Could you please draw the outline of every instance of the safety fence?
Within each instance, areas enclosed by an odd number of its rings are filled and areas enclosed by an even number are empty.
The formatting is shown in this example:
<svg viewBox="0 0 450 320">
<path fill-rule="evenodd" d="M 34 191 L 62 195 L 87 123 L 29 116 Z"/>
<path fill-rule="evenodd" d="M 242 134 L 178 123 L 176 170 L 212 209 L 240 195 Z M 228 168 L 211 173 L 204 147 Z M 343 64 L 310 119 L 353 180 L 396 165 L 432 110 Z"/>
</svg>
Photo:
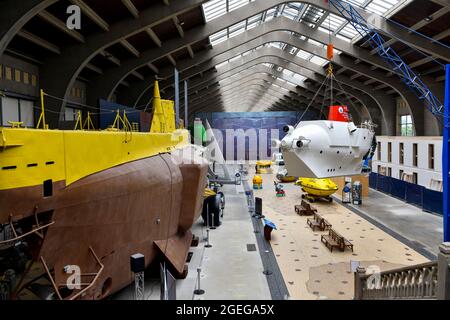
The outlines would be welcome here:
<svg viewBox="0 0 450 320">
<path fill-rule="evenodd" d="M 430 212 L 442 215 L 443 211 L 443 196 L 442 192 L 435 191 L 419 185 L 411 183 L 387 176 L 376 173 L 371 173 L 369 179 L 369 184 L 370 188 L 383 192 L 408 203 L 416 206 L 427 212 Z"/>
</svg>

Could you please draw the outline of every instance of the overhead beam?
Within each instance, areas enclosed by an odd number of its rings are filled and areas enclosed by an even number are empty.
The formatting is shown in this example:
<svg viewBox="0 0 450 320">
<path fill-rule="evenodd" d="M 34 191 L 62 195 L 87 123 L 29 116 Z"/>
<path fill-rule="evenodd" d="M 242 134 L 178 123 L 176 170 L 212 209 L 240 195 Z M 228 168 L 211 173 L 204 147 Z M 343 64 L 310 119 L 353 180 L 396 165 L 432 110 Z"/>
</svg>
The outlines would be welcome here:
<svg viewBox="0 0 450 320">
<path fill-rule="evenodd" d="M 92 9 L 84 2 L 81 0 L 70 0 L 71 2 L 79 7 L 80 7 L 81 11 L 85 14 L 95 23 L 102 29 L 105 31 L 109 31 L 109 24 L 102 18 Z"/>
<path fill-rule="evenodd" d="M 86 66 L 86 67 L 91 70 L 97 73 L 98 74 L 102 75 L 103 73 L 102 69 L 101 69 L 98 67 L 90 63 Z"/>
<path fill-rule="evenodd" d="M 131 0 L 121 0 L 122 2 L 129 11 L 133 16 L 134 18 L 138 19 L 139 17 L 139 12 L 138 10 L 135 6 Z"/>
<path fill-rule="evenodd" d="M 170 54 L 168 54 L 167 57 L 170 62 L 173 66 L 176 66 L 176 62 L 172 55 Z"/>
<path fill-rule="evenodd" d="M 27 40 L 39 46 L 57 54 L 61 54 L 61 51 L 59 47 L 51 43 L 46 40 L 39 37 L 29 32 L 24 30 L 20 30 L 17 34 L 18 36 Z"/>
<path fill-rule="evenodd" d="M 173 16 L 180 15 L 199 6 L 208 0 L 171 0 L 170 6 L 166 6 L 162 3 L 156 3 L 150 7 L 140 12 L 139 19 L 128 18 L 114 23 L 109 26 L 109 32 L 97 32 L 85 37 L 86 44 L 75 44 L 66 46 L 61 49 L 61 55 L 56 57 L 50 57 L 43 59 L 44 64 L 40 67 L 40 85 L 46 88 L 47 92 L 52 95 L 67 99 L 69 98 L 71 89 L 79 75 L 90 61 L 102 51 L 115 44 L 120 43 L 120 39 L 126 39 L 131 36 L 141 32 L 149 27 L 153 27 L 164 21 L 170 20 Z M 59 120 L 58 113 L 66 106 L 66 101 L 55 101 L 48 102 L 46 107 L 50 111 L 47 120 L 51 128 L 57 127 Z M 87 102 L 96 104 L 99 97 L 97 92 L 90 89 L 87 92 Z M 94 84 L 93 80 L 90 84 Z"/>
<path fill-rule="evenodd" d="M 99 54 L 107 59 L 118 66 L 122 65 L 121 64 L 119 59 L 114 56 L 110 53 L 106 51 L 103 51 L 99 53 Z"/>
<path fill-rule="evenodd" d="M 312 45 L 293 36 L 286 33 L 287 30 L 301 34 L 309 38 L 325 44 L 329 42 L 328 35 L 318 30 L 312 29 L 305 25 L 300 23 L 296 23 L 289 19 L 284 17 L 278 17 L 258 27 L 243 33 L 219 44 L 210 50 L 197 54 L 195 59 L 187 59 L 178 63 L 177 67 L 182 73 L 182 77 L 188 77 L 194 74 L 199 67 L 192 67 L 200 64 L 209 59 L 218 64 L 240 54 L 269 42 L 284 42 L 291 45 L 294 37 L 298 43 L 295 47 L 300 48 L 305 45 L 315 48 L 311 53 L 327 58 L 322 49 Z M 376 66 L 387 71 L 391 71 L 382 58 L 375 56 L 371 56 L 368 51 L 355 46 L 340 39 L 333 39 L 335 48 L 363 61 Z M 110 90 L 108 96 L 113 92 L 115 86 L 113 82 L 118 83 L 129 71 L 140 67 L 149 60 L 162 58 L 153 52 L 148 51 L 143 53 L 140 61 L 134 60 L 121 70 L 116 70 L 115 74 L 105 78 L 111 79 Z M 357 68 L 361 70 L 361 66 L 353 62 L 349 65 L 350 60 L 337 55 L 335 58 L 342 61 L 345 60 L 346 64 L 341 64 L 341 66 L 351 70 Z M 161 76 L 165 78 L 172 76 L 172 70 L 164 68 L 161 72 Z M 391 79 L 389 80 L 403 88 L 404 86 L 400 79 Z M 368 73 L 368 68 L 362 67 L 365 75 L 372 76 L 372 69 Z M 425 83 L 431 84 L 434 80 L 423 77 Z M 188 69 L 187 75 L 183 72 Z M 384 78 L 379 72 L 380 78 Z M 240 47 L 245 44 L 244 48 Z M 106 82 L 101 85 L 106 85 Z M 225 59 L 221 57 L 228 57 Z"/>
<path fill-rule="evenodd" d="M 48 12 L 49 11 L 43 10 L 37 15 L 41 18 L 61 31 L 66 34 L 80 42 L 85 43 L 85 40 L 83 35 L 78 32 L 79 31 L 69 29 L 66 24 L 53 15 Z"/>
<path fill-rule="evenodd" d="M 432 14 L 428 17 L 432 19 L 428 21 L 424 19 L 411 26 L 409 31 L 407 32 L 411 34 L 413 30 L 418 30 L 432 22 L 438 19 L 449 12 L 450 10 L 450 3 L 447 3 L 445 6 Z M 383 47 L 386 48 L 396 43 L 398 39 L 391 39 L 387 41 L 386 41 Z M 372 49 L 370 54 L 376 54 L 378 50 L 379 49 Z M 438 36 L 433 38 L 436 40 L 440 40 L 443 38 Z"/>
<path fill-rule="evenodd" d="M 140 52 L 130 43 L 125 39 L 122 39 L 120 42 L 123 47 L 124 47 L 131 53 L 135 56 L 138 57 L 140 56 Z"/>
<path fill-rule="evenodd" d="M 184 31 L 182 27 L 181 23 L 177 16 L 174 16 L 172 19 L 173 22 L 176 28 L 177 29 L 180 36 L 182 39 L 184 36 Z"/>
<path fill-rule="evenodd" d="M 150 27 L 145 29 L 146 32 L 153 41 L 158 47 L 160 47 L 162 46 L 162 42 L 161 41 L 154 31 Z"/>
<path fill-rule="evenodd" d="M 1 4 L 2 8 L 0 11 L 0 56 L 2 55 L 15 35 L 37 14 L 58 1 L 59 0 L 22 0 L 19 2 L 16 0 L 3 0 Z"/>
<path fill-rule="evenodd" d="M 195 56 L 191 46 L 189 44 L 187 47 L 187 50 L 192 60 L 194 57 Z"/>
<path fill-rule="evenodd" d="M 156 74 L 160 73 L 159 72 L 159 69 L 153 64 L 152 63 L 148 63 L 147 66 Z"/>
<path fill-rule="evenodd" d="M 135 70 L 132 74 L 132 75 L 141 80 L 144 80 L 145 79 L 143 75 L 136 71 Z"/>
</svg>

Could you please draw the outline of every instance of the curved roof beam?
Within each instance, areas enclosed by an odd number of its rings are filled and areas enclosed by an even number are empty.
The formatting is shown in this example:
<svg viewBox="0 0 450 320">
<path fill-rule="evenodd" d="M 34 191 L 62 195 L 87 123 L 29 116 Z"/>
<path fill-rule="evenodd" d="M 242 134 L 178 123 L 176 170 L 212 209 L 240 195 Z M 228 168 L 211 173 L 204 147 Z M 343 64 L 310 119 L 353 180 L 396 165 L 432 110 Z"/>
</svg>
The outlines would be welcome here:
<svg viewBox="0 0 450 320">
<path fill-rule="evenodd" d="M 230 70 L 223 70 L 209 77 L 205 77 L 201 83 L 194 84 L 194 86 L 202 85 L 200 90 L 206 87 L 211 87 L 210 83 L 225 80 L 231 77 L 235 74 L 252 75 L 263 73 L 275 76 L 287 81 L 293 82 L 294 81 L 283 73 L 262 65 L 262 61 L 255 61 L 253 62 L 245 63 L 238 68 L 233 68 Z M 299 95 L 306 97 L 310 101 L 314 96 L 317 91 L 318 87 L 317 87 L 303 83 L 298 85 L 299 88 L 285 86 L 285 88 Z M 292 71 L 296 70 L 296 65 L 281 65 Z M 316 100 L 320 105 L 323 100 L 323 94 L 319 94 L 316 98 Z M 351 104 L 345 96 L 344 98 L 345 104 L 349 105 L 351 109 Z M 358 91 L 356 99 L 360 98 L 360 94 Z M 302 71 L 297 68 L 298 73 Z M 316 83 L 319 85 L 323 80 L 322 81 Z M 340 91 L 339 87 L 336 91 Z M 338 101 L 342 101 L 339 97 Z M 359 109 L 354 111 L 359 112 Z M 315 79 L 319 81 L 319 78 Z M 208 94 L 207 90 L 205 94 Z"/>
<path fill-rule="evenodd" d="M 295 82 L 291 78 L 282 73 L 261 64 L 270 58 L 264 57 L 253 60 L 245 61 L 237 61 L 229 64 L 226 68 L 215 73 L 210 76 L 203 79 L 200 79 L 193 83 L 191 83 L 191 87 L 198 87 L 200 84 L 202 88 L 210 86 L 211 83 L 226 79 L 234 74 L 242 72 L 265 73 L 271 74 L 278 77 L 291 82 Z M 347 88 L 350 95 L 356 95 L 356 99 L 360 101 L 363 106 L 364 115 L 373 114 L 375 118 L 379 118 L 375 115 L 380 114 L 380 112 L 375 105 L 375 101 L 360 92 Z M 276 62 L 288 70 L 306 76 L 311 76 L 312 73 L 307 70 L 300 68 L 296 65 L 280 59 L 276 61 L 268 61 L 271 62 Z M 300 94 L 310 99 L 312 99 L 314 95 L 317 91 L 318 87 L 304 83 L 297 83 L 297 85 L 306 91 Z M 316 75 L 312 80 L 316 82 L 317 86 L 323 82 L 324 78 Z M 324 96 L 319 94 L 316 100 L 322 101 Z M 345 103 L 351 107 L 351 104 L 345 96 L 344 99 Z M 365 105 L 373 106 L 372 112 L 367 109 Z M 298 88 L 296 92 L 301 91 Z M 340 91 L 339 87 L 336 91 Z M 370 115 L 369 118 L 373 118 Z"/>
<path fill-rule="evenodd" d="M 286 99 L 289 92 L 283 93 L 276 90 L 269 81 L 274 80 L 268 75 L 259 75 L 251 74 L 233 83 L 229 83 L 223 86 L 219 86 L 215 89 L 210 91 L 205 95 L 199 96 L 194 99 L 190 99 L 189 104 L 191 106 L 191 110 L 195 110 L 195 107 L 202 104 L 206 101 L 214 98 L 221 97 L 226 98 L 230 96 L 234 96 L 243 93 L 241 89 L 245 89 L 247 85 L 260 85 L 265 87 L 267 91 L 275 98 L 283 103 L 290 104 Z M 309 99 L 299 96 L 295 97 L 288 97 L 291 99 L 303 104 L 309 104 Z M 288 90 L 280 80 L 277 85 Z M 320 104 L 314 104 L 313 107 L 320 111 Z M 253 77 L 250 79 L 246 78 Z"/>
<path fill-rule="evenodd" d="M 256 28 L 249 31 L 244 35 L 229 39 L 224 46 L 210 54 L 206 53 L 206 57 L 198 55 L 194 62 L 192 59 L 189 65 L 199 64 L 198 67 L 191 68 L 181 75 L 181 80 L 187 79 L 192 76 L 201 73 L 214 66 L 232 58 L 239 54 L 255 48 L 261 45 L 271 42 L 282 42 L 301 49 L 322 58 L 326 59 L 326 49 L 320 48 L 305 40 L 302 40 L 295 36 L 279 30 L 287 30 L 296 32 L 304 35 L 314 40 L 324 43 L 328 43 L 328 37 L 326 33 L 316 30 L 282 17 L 273 21 L 263 24 L 260 28 Z M 355 64 L 353 59 L 339 55 L 336 55 L 333 62 L 338 65 L 359 73 L 381 82 L 391 87 L 403 96 L 409 107 L 417 105 L 418 99 L 404 85 L 399 79 L 387 77 L 385 73 L 380 70 L 372 70 L 368 67 L 362 64 Z M 103 77 L 104 81 L 94 81 L 98 84 L 97 88 L 91 88 L 100 97 L 106 97 L 110 99 L 119 83 L 127 77 L 134 69 L 125 71 L 121 75 L 119 68 L 105 73 Z M 347 52 L 361 60 L 366 61 L 389 70 L 385 65 L 383 60 L 377 57 L 370 55 L 369 51 L 354 46 L 340 39 L 336 39 L 335 44 L 335 48 L 341 51 Z M 109 85 L 109 92 L 98 90 L 98 86 L 106 89 Z M 160 86 L 164 89 L 171 82 L 167 81 Z M 147 63 L 139 64 L 134 66 L 141 67 Z M 228 52 L 227 48 L 231 47 L 234 49 Z M 224 54 L 220 50 L 227 50 Z M 208 56 L 213 58 L 208 61 Z M 147 78 L 147 84 L 151 81 Z M 146 85 L 149 88 L 153 85 Z M 96 101 L 89 101 L 93 103 Z"/>
<path fill-rule="evenodd" d="M 232 74 L 239 74 L 242 79 L 248 76 L 262 76 L 260 75 L 266 76 L 265 80 L 275 80 L 269 75 L 294 83 L 294 81 L 288 77 L 283 73 L 277 71 L 271 68 L 269 68 L 261 64 L 245 69 L 241 70 L 237 70 Z M 278 82 L 282 83 L 286 89 L 290 90 L 291 93 L 294 93 L 299 96 L 305 97 L 309 101 L 313 98 L 315 89 L 312 86 L 301 83 L 296 83 L 297 87 L 288 87 L 284 82 L 283 84 L 279 79 Z M 209 89 L 201 91 L 200 93 L 194 94 L 190 94 L 190 105 L 195 102 L 195 100 L 201 99 L 206 96 L 211 95 L 220 88 L 224 88 L 221 81 L 220 87 L 218 82 L 213 86 L 215 87 L 209 86 Z M 317 103 L 321 103 L 323 96 L 317 95 L 319 96 L 315 98 Z M 227 77 L 223 78 L 223 83 L 234 82 L 231 80 Z M 212 81 L 213 80 L 217 81 L 218 80 L 210 77 Z M 230 78 L 233 76 L 231 74 Z"/>
<path fill-rule="evenodd" d="M 197 108 L 196 105 L 204 105 L 206 100 L 219 96 L 223 96 L 228 93 L 232 93 L 234 95 L 236 91 L 237 91 L 247 83 L 251 83 L 255 79 L 269 83 L 269 87 L 273 92 L 272 83 L 287 90 L 286 94 L 281 94 L 284 104 L 290 106 L 290 110 L 299 111 L 299 103 L 303 104 L 306 106 L 310 103 L 312 96 L 304 92 L 299 92 L 298 88 L 288 86 L 287 84 L 277 79 L 273 79 L 273 77 L 266 73 L 261 74 L 255 70 L 252 72 L 248 72 L 238 81 L 232 81 L 232 80 L 224 85 L 217 86 L 213 89 L 208 90 L 205 94 L 196 96 L 189 100 L 190 110 L 191 112 L 195 112 Z M 323 99 L 316 99 L 317 102 L 311 106 L 321 112 Z M 353 108 L 350 104 L 350 109 L 355 112 L 360 120 L 361 114 L 359 109 Z M 336 101 L 341 104 L 343 104 L 341 98 L 337 98 Z M 286 99 L 295 101 L 293 105 L 288 101 Z M 275 96 L 280 96 L 279 92 L 275 91 Z M 325 114 L 325 109 L 322 110 Z M 275 76 L 275 73 L 271 74 Z"/>
<path fill-rule="evenodd" d="M 282 41 L 273 39 L 280 35 L 286 39 L 285 31 L 292 31 L 317 41 L 323 44 L 327 44 L 329 40 L 328 34 L 300 23 L 296 22 L 284 17 L 278 17 L 270 21 L 264 23 L 259 26 L 227 40 L 213 47 L 213 49 L 197 54 L 194 59 L 187 59 L 179 62 L 177 68 L 181 73 L 181 79 L 185 79 L 200 72 L 201 64 L 209 60 L 217 64 L 225 60 L 243 53 L 242 45 L 245 45 L 245 50 L 249 50 L 269 42 L 284 42 Z M 380 57 L 371 55 L 369 51 L 354 45 L 336 37 L 332 37 L 334 46 L 337 50 L 342 51 L 360 60 L 371 64 L 389 72 L 393 71 L 386 64 Z M 166 68 L 159 71 L 159 77 L 173 79 L 173 68 Z M 109 98 L 118 84 L 117 82 L 110 86 Z M 400 80 L 393 78 L 398 83 L 403 85 Z M 133 71 L 128 70 L 127 76 Z M 102 93 L 106 98 L 106 92 Z M 142 68 L 142 65 L 137 66 Z M 294 36 L 293 38 L 298 39 Z"/>
<path fill-rule="evenodd" d="M 204 93 L 196 95 L 189 100 L 189 104 L 194 111 L 194 106 L 213 96 L 221 95 L 222 96 L 229 92 L 233 93 L 233 90 L 239 89 L 243 85 L 248 82 L 251 82 L 256 79 L 263 81 L 272 83 L 287 90 L 286 94 L 281 94 L 282 98 L 286 97 L 290 99 L 295 100 L 308 105 L 313 97 L 313 93 L 308 93 L 301 89 L 288 85 L 284 82 L 278 79 L 275 79 L 271 76 L 278 76 L 275 70 L 267 68 L 269 70 L 273 70 L 273 72 L 258 72 L 258 70 L 247 70 L 240 73 L 241 77 L 237 81 L 234 79 L 228 79 L 222 82 L 218 86 L 213 89 L 211 88 Z M 311 106 L 315 108 L 319 111 L 321 110 L 323 98 L 316 98 L 316 103 Z M 338 97 L 337 101 L 342 104 L 342 100 Z M 359 109 L 354 111 L 359 113 Z M 280 95 L 276 93 L 275 97 Z"/>
<path fill-rule="evenodd" d="M 359 93 L 347 88 L 346 91 L 353 96 L 358 98 L 362 103 L 367 105 L 367 96 L 363 98 L 367 93 L 375 102 L 379 112 L 371 112 L 372 119 L 377 120 L 382 124 L 381 131 L 385 134 L 395 134 L 395 126 L 392 122 L 396 120 L 389 119 L 391 115 L 395 115 L 395 99 L 382 91 L 378 91 L 370 88 L 359 82 L 341 74 L 336 74 L 335 77 L 338 81 L 352 88 L 359 90 Z M 265 56 L 264 61 L 259 60 L 259 63 L 265 62 L 283 66 L 283 61 L 291 61 L 290 65 L 289 70 L 302 75 L 321 84 L 326 73 L 325 69 L 311 62 L 292 55 L 285 51 L 275 48 L 264 47 L 253 52 L 231 63 L 233 65 L 242 65 L 248 62 L 259 58 Z M 409 91 L 401 85 L 395 85 L 398 93 L 408 101 L 417 101 L 413 106 L 411 114 L 415 123 L 417 135 L 422 134 L 423 126 L 423 109 L 416 97 Z M 377 74 L 368 67 L 361 65 L 359 67 L 361 73 L 370 73 Z M 389 82 L 393 79 L 383 79 L 382 75 L 378 74 L 376 78 L 383 82 Z M 191 83 L 190 87 L 192 91 L 195 85 Z M 381 113 L 381 119 L 375 115 Z M 374 106 L 373 102 L 368 105 Z"/>
<path fill-rule="evenodd" d="M 247 64 L 247 67 L 263 63 L 271 63 L 285 68 L 293 72 L 304 76 L 318 83 L 322 83 L 327 72 L 321 67 L 303 59 L 299 58 L 279 49 L 273 48 L 261 48 L 227 65 L 224 72 L 227 72 L 241 68 Z M 361 101 L 361 103 L 371 109 L 369 112 L 373 120 L 382 123 L 384 118 L 382 107 L 387 96 L 379 94 L 381 96 L 376 96 L 362 84 L 356 81 L 353 81 L 342 75 L 336 75 L 336 79 L 349 87 L 345 89 L 349 94 Z M 215 73 L 212 79 L 206 81 L 214 81 L 214 77 L 220 77 L 221 73 Z M 191 90 L 196 85 L 190 84 Z M 382 128 L 388 127 L 383 124 Z M 350 88 L 358 89 L 359 91 L 354 90 Z M 201 81 L 206 86 L 205 81 Z M 227 77 L 223 74 L 223 78 Z M 336 89 L 340 91 L 338 86 Z"/>
<path fill-rule="evenodd" d="M 68 98 L 72 87 L 80 73 L 90 62 L 92 58 L 101 53 L 110 46 L 120 42 L 128 37 L 148 29 L 164 21 L 169 20 L 178 15 L 199 6 L 207 0 L 171 0 L 169 7 L 162 2 L 157 2 L 151 7 L 140 12 L 138 20 L 130 15 L 130 18 L 109 25 L 109 32 L 99 32 L 85 37 L 85 44 L 74 44 L 61 48 L 61 54 L 57 56 L 46 59 L 40 71 L 40 83 L 42 88 L 48 93 L 58 97 Z M 65 104 L 57 101 L 49 101 L 47 108 L 54 111 L 60 111 Z M 51 126 L 57 126 L 58 120 L 54 113 L 48 114 L 48 120 Z"/>
<path fill-rule="evenodd" d="M 109 32 L 105 33 L 103 37 L 93 36 L 86 38 L 86 45 L 77 48 L 70 46 L 66 48 L 61 56 L 47 62 L 41 73 L 44 89 L 51 94 L 67 98 L 69 91 L 78 75 L 94 56 L 110 45 L 119 41 L 123 38 L 143 30 L 152 24 L 145 21 L 144 16 L 149 17 L 142 12 L 139 19 L 125 20 L 111 26 Z M 202 40 L 212 34 L 252 16 L 260 13 L 278 5 L 292 1 L 270 0 L 252 2 L 215 20 L 211 23 L 189 30 L 182 39 L 173 39 L 166 42 L 162 48 L 152 50 L 153 54 L 142 54 L 148 62 L 167 55 L 191 44 Z M 450 54 L 440 46 L 414 34 L 410 34 L 399 26 L 389 21 L 365 12 L 360 13 L 369 20 L 382 32 L 388 32 L 408 43 L 426 52 L 441 53 L 450 60 Z M 193 3 L 199 4 L 205 1 L 185 0 L 181 1 L 173 0 L 170 6 L 154 7 L 144 12 L 155 15 L 162 13 L 166 19 L 174 16 L 174 5 L 187 5 Z M 324 3 L 311 0 L 301 1 L 327 10 L 328 6 Z M 49 107 L 58 112 L 65 103 L 61 104 L 54 104 Z M 330 12 L 340 15 L 332 6 Z M 73 52 L 77 52 L 78 57 L 74 58 Z M 49 119 L 50 122 L 55 122 L 55 119 Z"/>
<path fill-rule="evenodd" d="M 269 42 L 283 42 L 296 47 L 320 57 L 326 58 L 326 54 L 325 50 L 312 44 L 305 40 L 301 40 L 295 36 L 285 32 L 277 31 L 266 33 L 274 27 L 281 27 L 285 21 L 290 19 L 277 20 L 277 23 L 260 32 L 254 32 L 250 30 L 255 36 L 261 34 L 263 35 L 249 42 L 244 41 L 247 35 L 234 42 L 237 46 L 232 50 L 218 55 L 197 67 L 191 68 L 181 75 L 182 80 L 205 71 L 217 65 L 234 57 L 238 52 L 242 53 Z M 416 114 L 423 109 L 415 95 L 407 89 L 399 79 L 387 77 L 385 73 L 380 70 L 373 70 L 368 66 L 361 64 L 357 64 L 350 58 L 338 55 L 335 56 L 334 63 L 353 71 L 372 78 L 385 84 L 393 88 L 400 95 L 404 98 L 410 108 L 412 107 L 421 110 L 416 110 Z M 315 29 L 316 33 L 312 32 L 307 36 L 312 36 L 314 40 L 326 41 L 326 34 Z M 148 90 L 153 85 L 148 85 L 152 80 L 148 78 L 144 82 L 132 87 L 128 90 L 137 91 L 146 86 Z M 338 49 L 352 50 L 353 46 L 349 46 L 346 42 L 341 40 Z M 421 130 L 419 117 L 414 118 L 418 132 Z M 108 86 L 107 81 L 97 81 L 99 86 Z M 127 92 L 124 96 L 133 97 L 137 94 L 133 92 Z M 368 50 L 365 53 L 368 59 L 374 58 Z M 161 83 L 161 88 L 169 87 L 169 82 Z M 292 28 L 299 24 L 294 22 Z M 352 52 L 365 51 L 357 49 Z M 383 109 L 384 104 L 379 104 Z M 232 46 L 228 42 L 226 46 Z M 231 42 L 234 38 L 227 41 Z M 376 94 L 380 95 L 382 91 Z M 111 74 L 110 76 L 105 79 L 111 78 Z M 358 80 L 350 80 L 356 82 Z M 414 113 L 410 112 L 414 117 Z"/>
<path fill-rule="evenodd" d="M 4 0 L 1 4 L 2 7 L 0 11 L 0 56 L 3 54 L 10 42 L 26 23 L 39 13 L 59 0 L 21 0 L 19 5 L 17 0 Z"/>
</svg>

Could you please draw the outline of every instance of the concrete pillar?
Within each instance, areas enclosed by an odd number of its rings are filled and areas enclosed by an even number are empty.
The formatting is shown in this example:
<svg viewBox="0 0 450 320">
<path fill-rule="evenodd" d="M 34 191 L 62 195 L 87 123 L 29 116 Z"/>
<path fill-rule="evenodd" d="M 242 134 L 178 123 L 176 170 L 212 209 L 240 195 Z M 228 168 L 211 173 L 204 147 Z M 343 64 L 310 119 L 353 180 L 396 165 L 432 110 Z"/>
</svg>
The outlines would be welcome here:
<svg viewBox="0 0 450 320">
<path fill-rule="evenodd" d="M 440 300 L 450 300 L 450 242 L 444 242 L 439 246 L 438 263 L 438 278 L 437 299 Z"/>
<path fill-rule="evenodd" d="M 354 274 L 354 300 L 362 300 L 363 298 L 363 290 L 365 283 L 362 278 L 364 278 L 366 273 L 366 269 L 362 266 L 358 266 L 355 273 Z"/>
</svg>

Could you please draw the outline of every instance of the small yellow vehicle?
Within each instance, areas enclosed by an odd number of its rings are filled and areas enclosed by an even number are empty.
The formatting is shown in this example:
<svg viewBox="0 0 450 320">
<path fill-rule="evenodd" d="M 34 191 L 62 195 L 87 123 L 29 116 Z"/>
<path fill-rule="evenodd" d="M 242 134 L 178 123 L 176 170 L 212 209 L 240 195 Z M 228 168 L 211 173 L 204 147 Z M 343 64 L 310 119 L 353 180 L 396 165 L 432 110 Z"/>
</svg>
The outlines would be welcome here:
<svg viewBox="0 0 450 320">
<path fill-rule="evenodd" d="M 262 189 L 263 188 L 262 184 L 263 186 L 263 180 L 261 176 L 255 175 L 253 179 L 253 189 L 258 190 Z"/>
<path fill-rule="evenodd" d="M 296 185 L 301 185 L 302 189 L 306 194 L 302 194 L 302 198 L 307 198 L 310 202 L 314 202 L 320 199 L 324 199 L 328 201 L 328 202 L 332 202 L 332 198 L 331 195 L 335 193 L 338 189 L 337 185 L 333 181 L 329 179 L 303 178 L 299 178 L 296 183 Z"/>
<path fill-rule="evenodd" d="M 256 174 L 267 174 L 272 173 L 272 169 L 271 167 L 273 163 L 271 162 L 273 161 L 257 161 L 255 168 Z"/>
</svg>

